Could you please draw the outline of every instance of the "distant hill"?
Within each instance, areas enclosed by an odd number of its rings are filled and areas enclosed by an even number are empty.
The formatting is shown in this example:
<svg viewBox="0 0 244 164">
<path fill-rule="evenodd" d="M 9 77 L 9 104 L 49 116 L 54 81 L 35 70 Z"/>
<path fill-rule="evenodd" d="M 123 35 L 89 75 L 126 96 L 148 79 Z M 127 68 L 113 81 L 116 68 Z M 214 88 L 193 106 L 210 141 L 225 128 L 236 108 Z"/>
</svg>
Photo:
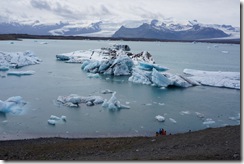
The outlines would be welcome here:
<svg viewBox="0 0 244 164">
<path fill-rule="evenodd" d="M 168 19 L 161 22 L 157 20 L 149 20 L 150 23 L 145 23 L 141 22 L 135 26 L 135 22 L 131 21 L 130 20 L 130 24 L 121 25 L 120 23 L 96 21 L 88 23 L 80 22 L 62 22 L 51 24 L 43 24 L 37 20 L 32 23 L 8 22 L 0 22 L 0 34 L 17 34 L 40 35 L 70 36 L 102 37 L 123 38 L 140 39 L 163 40 L 188 40 L 211 39 L 240 39 L 240 27 L 233 27 L 230 25 L 204 24 L 199 23 L 195 20 L 182 23 L 177 22 Z"/>
<path fill-rule="evenodd" d="M 6 22 L 0 23 L 0 34 L 13 34 L 13 33 L 17 34 L 21 34 L 40 35 L 78 35 L 88 33 L 92 33 L 97 32 L 101 30 L 99 24 L 100 26 L 101 22 L 98 22 L 92 23 L 86 26 L 82 26 L 66 23 L 62 23 L 62 22 L 50 25 L 41 24 L 39 23 L 41 22 L 37 21 L 32 24 L 21 24 L 16 22 L 4 23 Z"/>
<path fill-rule="evenodd" d="M 189 40 L 202 39 L 217 38 L 230 37 L 231 35 L 224 32 L 225 31 L 234 32 L 238 32 L 238 29 L 235 28 L 229 25 L 205 25 L 197 23 L 197 21 L 189 22 L 190 23 L 185 25 L 181 24 L 167 24 L 163 23 L 159 25 L 157 20 L 153 20 L 150 24 L 146 23 L 145 23 L 138 27 L 134 28 L 127 28 L 123 26 L 121 26 L 119 30 L 116 31 L 112 37 L 117 38 L 152 38 L 159 39 L 180 40 Z"/>
</svg>

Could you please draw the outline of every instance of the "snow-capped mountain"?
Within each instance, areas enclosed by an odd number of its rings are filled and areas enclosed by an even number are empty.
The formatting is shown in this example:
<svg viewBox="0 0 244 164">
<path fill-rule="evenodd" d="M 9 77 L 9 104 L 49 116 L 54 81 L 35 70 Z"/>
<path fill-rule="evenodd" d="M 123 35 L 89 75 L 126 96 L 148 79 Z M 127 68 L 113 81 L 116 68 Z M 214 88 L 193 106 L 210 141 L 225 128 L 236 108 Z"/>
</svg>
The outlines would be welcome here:
<svg viewBox="0 0 244 164">
<path fill-rule="evenodd" d="M 163 22 L 161 23 L 157 20 L 152 20 L 151 23 L 144 23 L 138 27 L 134 28 L 128 28 L 124 26 L 121 26 L 119 30 L 114 33 L 113 37 L 118 38 L 148 38 L 152 39 L 152 38 L 156 39 L 183 40 L 204 39 L 217 38 L 231 37 L 236 38 L 240 37 L 240 29 L 238 28 L 233 27 L 230 25 L 217 25 L 203 24 L 199 23 L 195 20 L 191 21 L 189 21 L 185 24 L 183 24 L 172 22 L 167 23 Z"/>
<path fill-rule="evenodd" d="M 85 36 L 107 37 L 122 38 L 144 38 L 157 39 L 180 40 L 207 39 L 214 38 L 234 38 L 240 39 L 240 28 L 229 25 L 205 24 L 200 23 L 195 20 L 191 21 L 177 22 L 172 19 L 165 19 L 161 21 L 155 20 L 144 20 L 138 21 L 129 20 L 124 22 L 120 22 L 104 21 L 99 20 L 92 22 L 61 22 L 54 24 L 44 24 L 39 21 L 35 21 L 32 23 L 19 23 L 15 22 L 5 23 L 0 23 L 0 34 L 14 34 L 12 33 L 21 34 L 40 35 L 44 35 Z"/>
<path fill-rule="evenodd" d="M 40 35 L 78 35 L 87 33 L 91 33 L 98 32 L 101 30 L 100 25 L 102 23 L 101 21 L 92 23 L 90 24 L 85 24 L 87 25 L 76 23 L 75 24 L 69 23 L 65 23 L 61 22 L 54 24 L 49 25 L 47 24 L 42 24 L 38 21 L 33 22 L 35 23 L 29 24 L 22 24 L 14 22 L 6 23 L 0 23 L 0 34 L 14 34 L 12 33 L 21 34 Z"/>
</svg>

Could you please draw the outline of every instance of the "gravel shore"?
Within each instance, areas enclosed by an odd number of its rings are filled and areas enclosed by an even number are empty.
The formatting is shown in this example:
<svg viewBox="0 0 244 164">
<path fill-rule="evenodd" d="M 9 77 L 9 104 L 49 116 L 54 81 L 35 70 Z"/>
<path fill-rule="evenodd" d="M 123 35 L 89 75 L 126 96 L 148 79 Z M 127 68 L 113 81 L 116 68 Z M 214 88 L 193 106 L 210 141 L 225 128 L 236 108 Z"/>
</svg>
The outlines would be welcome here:
<svg viewBox="0 0 244 164">
<path fill-rule="evenodd" d="M 89 138 L 77 139 L 55 138 L 45 138 L 22 140 L 0 141 L 0 160 L 6 160 L 63 160 L 67 161 L 71 160 L 88 161 L 114 161 L 135 160 L 146 161 L 157 160 L 155 161 L 164 160 L 223 160 L 234 160 L 241 161 L 241 131 L 240 124 L 236 126 L 231 126 L 216 128 L 209 128 L 204 130 L 193 132 L 163 136 L 153 137 L 133 137 L 111 138 Z"/>
</svg>

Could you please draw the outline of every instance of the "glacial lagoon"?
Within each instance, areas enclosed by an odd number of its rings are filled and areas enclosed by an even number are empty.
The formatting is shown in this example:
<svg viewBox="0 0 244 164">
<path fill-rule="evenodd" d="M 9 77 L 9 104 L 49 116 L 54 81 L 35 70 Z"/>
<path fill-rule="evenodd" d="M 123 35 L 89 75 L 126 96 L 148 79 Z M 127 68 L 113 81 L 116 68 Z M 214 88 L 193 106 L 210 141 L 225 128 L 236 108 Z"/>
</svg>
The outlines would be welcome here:
<svg viewBox="0 0 244 164">
<path fill-rule="evenodd" d="M 27 103 L 19 113 L 0 113 L 0 140 L 43 137 L 107 137 L 130 136 L 153 136 L 159 128 L 164 128 L 167 132 L 172 134 L 203 129 L 210 127 L 219 127 L 229 125 L 236 125 L 240 124 L 240 90 L 234 89 L 205 86 L 195 86 L 187 88 L 171 87 L 162 89 L 154 86 L 133 83 L 128 80 L 129 76 L 116 76 L 103 75 L 98 78 L 89 78 L 87 73 L 81 69 L 81 64 L 65 63 L 56 59 L 57 54 L 73 52 L 73 51 L 95 49 L 103 47 L 107 47 L 113 44 L 126 44 L 130 46 L 131 52 L 138 53 L 143 51 L 147 51 L 152 54 L 156 63 L 170 69 L 166 72 L 182 75 L 185 68 L 191 69 L 211 71 L 223 71 L 240 72 L 240 44 L 198 43 L 160 42 L 105 41 L 100 41 L 82 40 L 78 41 L 64 40 L 41 40 L 25 39 L 21 41 L 0 41 L 0 51 L 7 52 L 23 52 L 27 50 L 31 51 L 43 61 L 39 64 L 24 67 L 17 69 L 23 71 L 34 71 L 34 75 L 22 76 L 7 76 L 5 71 L 1 71 L 0 86 L 0 100 L 4 101 L 10 97 L 15 96 L 21 96 Z M 103 108 L 101 105 L 89 106 L 82 104 L 78 107 L 68 107 L 57 103 L 58 96 L 66 96 L 72 94 L 76 94 L 82 96 L 100 96 L 108 100 L 113 94 L 103 94 L 102 91 L 107 89 L 116 92 L 116 97 L 122 104 L 126 104 L 131 109 L 110 110 Z M 65 121 L 60 120 L 54 126 L 47 123 L 51 115 L 60 117 L 65 115 Z M 160 122 L 155 117 L 159 115 L 163 116 L 166 121 Z"/>
</svg>

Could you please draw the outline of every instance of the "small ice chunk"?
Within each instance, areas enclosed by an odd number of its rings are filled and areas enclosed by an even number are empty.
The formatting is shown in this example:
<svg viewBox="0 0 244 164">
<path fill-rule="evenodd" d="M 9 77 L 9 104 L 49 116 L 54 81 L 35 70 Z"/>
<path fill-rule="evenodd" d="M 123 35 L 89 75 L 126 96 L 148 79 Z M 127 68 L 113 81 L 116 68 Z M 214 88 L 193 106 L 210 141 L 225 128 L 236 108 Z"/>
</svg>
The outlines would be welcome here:
<svg viewBox="0 0 244 164">
<path fill-rule="evenodd" d="M 163 103 L 158 103 L 158 105 L 162 106 L 166 104 Z"/>
<path fill-rule="evenodd" d="M 174 123 L 177 123 L 176 120 L 172 119 L 174 118 L 169 118 L 170 121 Z"/>
<path fill-rule="evenodd" d="M 10 71 L 6 73 L 8 74 L 6 75 L 10 75 L 21 76 L 28 75 L 32 75 L 36 72 L 34 71 Z"/>
<path fill-rule="evenodd" d="M 165 117 L 161 116 L 162 115 L 158 115 L 154 117 L 158 120 L 158 121 L 163 122 L 165 121 Z"/>
<path fill-rule="evenodd" d="M 196 117 L 203 118 L 204 118 L 204 114 L 197 112 L 194 113 L 198 116 Z"/>
<path fill-rule="evenodd" d="M 190 112 L 188 111 L 181 111 L 180 114 L 183 115 L 188 114 L 189 116 Z"/>
<path fill-rule="evenodd" d="M 66 116 L 62 115 L 61 118 L 62 120 L 66 122 Z"/>
<path fill-rule="evenodd" d="M 100 75 L 97 73 L 87 73 L 87 77 L 92 78 L 100 78 Z"/>
<path fill-rule="evenodd" d="M 107 94 L 112 93 L 114 92 L 108 89 L 106 89 L 101 91 L 102 94 Z"/>
<path fill-rule="evenodd" d="M 49 119 L 48 122 L 48 124 L 53 125 L 54 125 L 56 124 L 56 120 Z"/>
<path fill-rule="evenodd" d="M 216 122 L 210 118 L 208 118 L 202 123 L 205 125 L 214 124 Z"/>
<path fill-rule="evenodd" d="M 51 115 L 50 118 L 52 120 L 60 120 L 61 118 L 54 115 Z"/>
<path fill-rule="evenodd" d="M 128 109 L 131 107 L 124 105 L 122 105 L 117 99 L 115 96 L 116 92 L 113 92 L 113 93 L 110 99 L 109 100 L 105 99 L 102 105 L 102 107 L 103 107 L 110 110 L 115 110 L 124 109 Z"/>
<path fill-rule="evenodd" d="M 230 52 L 227 51 L 221 51 L 221 52 L 226 54 Z"/>
</svg>

